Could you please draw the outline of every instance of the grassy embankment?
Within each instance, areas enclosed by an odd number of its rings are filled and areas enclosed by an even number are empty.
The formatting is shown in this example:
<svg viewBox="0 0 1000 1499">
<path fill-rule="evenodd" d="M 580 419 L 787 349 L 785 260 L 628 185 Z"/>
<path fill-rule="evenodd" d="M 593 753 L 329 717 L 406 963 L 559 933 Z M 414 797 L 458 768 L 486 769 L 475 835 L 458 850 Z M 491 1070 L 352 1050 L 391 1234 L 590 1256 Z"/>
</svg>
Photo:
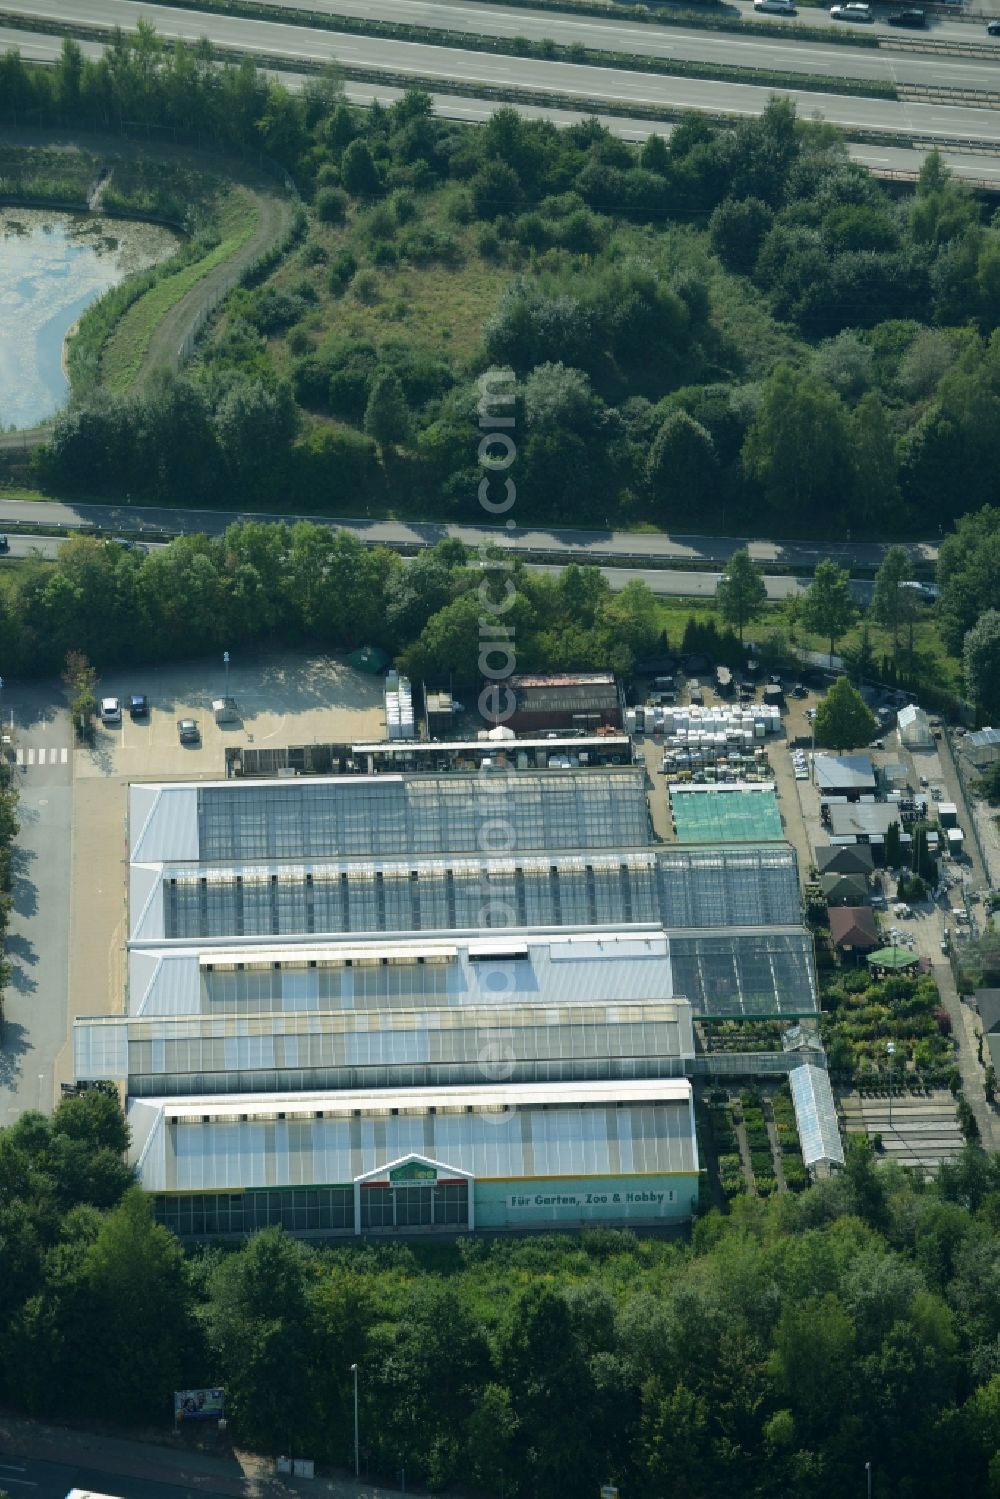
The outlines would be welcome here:
<svg viewBox="0 0 1000 1499">
<path fill-rule="evenodd" d="M 257 225 L 256 200 L 244 189 L 237 186 L 225 193 L 217 219 L 217 231 L 221 237 L 215 245 L 172 271 L 165 265 L 155 280 L 115 323 L 103 347 L 100 363 L 102 383 L 112 391 L 121 392 L 127 389 L 139 375 L 157 329 L 165 317 L 185 295 L 213 270 L 237 254 L 251 238 Z"/>
</svg>

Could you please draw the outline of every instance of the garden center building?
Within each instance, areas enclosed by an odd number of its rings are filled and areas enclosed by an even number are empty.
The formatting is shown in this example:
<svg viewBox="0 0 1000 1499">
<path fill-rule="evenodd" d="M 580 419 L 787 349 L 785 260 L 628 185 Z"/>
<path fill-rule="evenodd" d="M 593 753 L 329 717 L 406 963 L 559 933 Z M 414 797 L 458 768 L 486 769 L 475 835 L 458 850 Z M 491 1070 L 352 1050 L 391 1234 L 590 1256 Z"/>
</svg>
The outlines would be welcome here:
<svg viewBox="0 0 1000 1499">
<path fill-rule="evenodd" d="M 384 774 L 130 786 L 129 799 L 128 1014 L 77 1019 L 74 1035 L 77 1080 L 116 1079 L 127 1098 L 134 1164 L 162 1219 L 186 1235 L 239 1233 L 277 1221 L 303 1234 L 519 1228 L 599 1222 L 664 1225 L 689 1219 L 699 1195 L 691 1077 L 696 1070 L 694 1026 L 699 1019 L 815 1017 L 817 1002 L 811 942 L 802 925 L 795 855 L 786 843 L 653 844 L 641 769 L 607 765 L 480 774 Z"/>
</svg>

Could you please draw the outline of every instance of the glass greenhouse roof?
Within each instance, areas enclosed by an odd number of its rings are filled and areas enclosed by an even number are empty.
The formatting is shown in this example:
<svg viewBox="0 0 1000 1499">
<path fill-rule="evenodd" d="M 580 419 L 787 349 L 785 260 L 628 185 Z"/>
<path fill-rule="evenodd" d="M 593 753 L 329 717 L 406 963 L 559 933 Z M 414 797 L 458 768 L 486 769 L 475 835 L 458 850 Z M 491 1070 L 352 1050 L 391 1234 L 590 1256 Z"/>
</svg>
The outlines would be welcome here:
<svg viewBox="0 0 1000 1499">
<path fill-rule="evenodd" d="M 201 862 L 475 852 L 481 847 L 487 825 L 501 826 L 505 840 L 520 849 L 620 848 L 644 845 L 648 839 L 648 816 L 642 772 L 633 768 L 593 768 L 586 771 L 516 772 L 472 776 L 452 775 L 383 776 L 210 785 L 198 789 L 198 845 Z"/>
<path fill-rule="evenodd" d="M 694 1054 L 690 1006 L 667 1004 L 474 1007 L 417 1011 L 310 1013 L 141 1020 L 110 1017 L 76 1022 L 73 1028 L 77 1078 L 128 1078 L 131 1096 L 213 1093 L 250 1088 L 253 1092 L 302 1087 L 356 1087 L 446 1082 L 474 1084 L 492 1076 L 502 1080 L 557 1080 L 562 1077 L 662 1076 L 682 1072 L 681 1060 Z"/>
<path fill-rule="evenodd" d="M 267 866 L 166 875 L 163 892 L 163 935 L 170 941 L 245 936 L 437 931 L 656 923 L 668 928 L 793 925 L 801 918 L 795 854 L 788 846 L 754 848 L 671 848 L 610 854 L 521 855 L 507 859 L 473 859 L 340 862 L 307 867 Z"/>
<path fill-rule="evenodd" d="M 789 1079 L 804 1163 L 807 1168 L 823 1163 L 844 1166 L 844 1154 L 837 1115 L 828 1073 L 824 1069 L 811 1064 L 804 1064 L 790 1072 Z"/>
<path fill-rule="evenodd" d="M 698 1015 L 708 1019 L 794 1017 L 814 1013 L 818 1009 L 812 958 L 812 938 L 802 929 L 791 932 L 773 932 L 706 934 L 670 938 L 669 945 L 674 993 L 687 998 Z"/>
</svg>

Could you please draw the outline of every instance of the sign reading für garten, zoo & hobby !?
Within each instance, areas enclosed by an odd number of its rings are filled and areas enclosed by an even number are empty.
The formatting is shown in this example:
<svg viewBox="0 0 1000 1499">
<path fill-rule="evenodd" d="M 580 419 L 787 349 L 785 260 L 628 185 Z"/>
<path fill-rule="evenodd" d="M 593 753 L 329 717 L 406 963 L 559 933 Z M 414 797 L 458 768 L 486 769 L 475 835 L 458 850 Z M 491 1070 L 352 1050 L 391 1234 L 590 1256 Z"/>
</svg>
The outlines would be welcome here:
<svg viewBox="0 0 1000 1499">
<path fill-rule="evenodd" d="M 640 1190 L 636 1191 L 560 1193 L 551 1194 L 539 1193 L 521 1193 L 507 1197 L 507 1204 L 510 1209 L 525 1209 L 541 1207 L 566 1207 L 617 1206 L 627 1210 L 631 1207 L 661 1206 L 674 1200 L 673 1191 Z"/>
</svg>

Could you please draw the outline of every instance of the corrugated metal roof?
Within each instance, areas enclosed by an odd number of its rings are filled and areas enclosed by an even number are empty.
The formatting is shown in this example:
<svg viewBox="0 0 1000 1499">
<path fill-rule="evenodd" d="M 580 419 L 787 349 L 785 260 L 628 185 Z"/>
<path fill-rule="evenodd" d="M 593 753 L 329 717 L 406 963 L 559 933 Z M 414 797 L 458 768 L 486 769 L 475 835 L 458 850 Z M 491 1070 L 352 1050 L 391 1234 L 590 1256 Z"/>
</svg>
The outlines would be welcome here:
<svg viewBox="0 0 1000 1499">
<path fill-rule="evenodd" d="M 307 1096 L 259 1095 L 245 1097 L 149 1101 L 143 1108 L 157 1110 L 156 1122 L 140 1121 L 145 1143 L 136 1159 L 141 1183 L 147 1191 L 174 1192 L 349 1183 L 413 1153 L 480 1178 L 521 1179 L 582 1176 L 696 1174 L 698 1166 L 690 1082 L 678 1079 L 647 1082 L 588 1083 Z"/>
<path fill-rule="evenodd" d="M 132 783 L 129 787 L 128 822 L 130 846 L 130 862 L 153 864 L 171 861 L 196 861 L 199 855 L 198 799 L 199 787 L 194 784 L 152 784 Z"/>
<path fill-rule="evenodd" d="M 791 1072 L 789 1079 L 804 1163 L 808 1169 L 821 1164 L 844 1166 L 844 1153 L 829 1076 L 825 1070 L 807 1062 Z"/>
<path fill-rule="evenodd" d="M 667 941 L 661 932 L 517 934 L 526 958 L 472 957 L 474 941 L 391 943 L 244 945 L 227 948 L 147 949 L 130 953 L 130 1009 L 151 1016 L 219 1012 L 213 994 L 230 997 L 234 1007 L 261 998 L 265 1010 L 414 1008 L 430 1000 L 443 1007 L 480 1003 L 610 1003 L 671 998 L 673 991 Z M 150 960 L 169 957 L 150 971 Z"/>
<path fill-rule="evenodd" d="M 875 789 L 876 781 L 873 764 L 867 756 L 860 755 L 846 756 L 832 756 L 816 753 L 813 760 L 816 786 L 822 791 L 832 788 L 842 788 L 871 791 Z"/>
<path fill-rule="evenodd" d="M 831 834 L 835 837 L 879 834 L 884 836 L 893 822 L 901 826 L 901 814 L 897 803 L 863 802 L 830 805 L 829 811 Z"/>
</svg>

